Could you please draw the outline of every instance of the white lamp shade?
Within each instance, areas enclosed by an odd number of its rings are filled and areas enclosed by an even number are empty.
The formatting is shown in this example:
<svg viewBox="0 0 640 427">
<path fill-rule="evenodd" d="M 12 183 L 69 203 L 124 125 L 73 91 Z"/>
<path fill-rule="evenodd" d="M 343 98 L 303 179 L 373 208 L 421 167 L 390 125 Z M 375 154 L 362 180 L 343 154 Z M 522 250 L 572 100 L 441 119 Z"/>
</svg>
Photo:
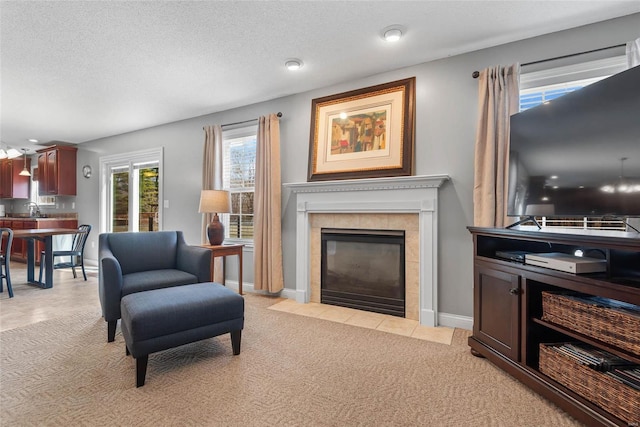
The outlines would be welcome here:
<svg viewBox="0 0 640 427">
<path fill-rule="evenodd" d="M 230 195 L 228 191 L 220 190 L 202 190 L 200 199 L 199 210 L 200 213 L 225 213 L 230 212 Z"/>
</svg>

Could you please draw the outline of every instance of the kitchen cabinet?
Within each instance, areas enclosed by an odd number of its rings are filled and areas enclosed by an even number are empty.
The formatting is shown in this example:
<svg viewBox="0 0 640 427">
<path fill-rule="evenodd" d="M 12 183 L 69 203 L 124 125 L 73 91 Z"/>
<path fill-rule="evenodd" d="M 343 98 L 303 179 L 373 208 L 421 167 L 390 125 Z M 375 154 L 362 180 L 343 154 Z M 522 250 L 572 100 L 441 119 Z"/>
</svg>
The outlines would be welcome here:
<svg viewBox="0 0 640 427">
<path fill-rule="evenodd" d="M 0 160 L 0 198 L 15 198 L 24 199 L 29 198 L 29 194 L 30 176 L 22 176 L 18 174 L 24 169 L 24 157 L 13 159 L 6 159 Z M 32 159 L 28 158 L 26 164 L 29 171 Z"/>
<path fill-rule="evenodd" d="M 68 146 L 52 146 L 45 149 L 38 150 L 38 191 L 40 196 L 54 196 L 63 195 L 67 196 L 71 195 L 76 196 L 76 168 L 77 148 Z"/>
</svg>

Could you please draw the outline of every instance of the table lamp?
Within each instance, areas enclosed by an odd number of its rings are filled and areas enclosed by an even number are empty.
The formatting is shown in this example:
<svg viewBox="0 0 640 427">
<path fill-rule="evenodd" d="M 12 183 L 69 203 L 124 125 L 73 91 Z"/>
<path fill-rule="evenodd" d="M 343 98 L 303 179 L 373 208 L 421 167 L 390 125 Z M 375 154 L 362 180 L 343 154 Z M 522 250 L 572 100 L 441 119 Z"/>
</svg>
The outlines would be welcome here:
<svg viewBox="0 0 640 427">
<path fill-rule="evenodd" d="M 230 212 L 230 196 L 228 191 L 220 190 L 202 190 L 200 199 L 199 210 L 200 213 L 215 213 L 211 223 L 207 227 L 207 232 L 210 244 L 216 246 L 221 244 L 225 237 L 223 224 L 219 220 L 218 213 L 226 213 Z"/>
</svg>

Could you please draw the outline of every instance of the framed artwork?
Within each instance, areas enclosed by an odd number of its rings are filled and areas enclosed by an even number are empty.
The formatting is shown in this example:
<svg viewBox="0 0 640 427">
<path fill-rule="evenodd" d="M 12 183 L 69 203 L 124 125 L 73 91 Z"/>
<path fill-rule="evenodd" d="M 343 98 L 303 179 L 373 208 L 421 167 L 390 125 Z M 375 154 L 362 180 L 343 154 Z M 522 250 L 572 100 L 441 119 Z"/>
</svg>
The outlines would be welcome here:
<svg viewBox="0 0 640 427">
<path fill-rule="evenodd" d="M 415 77 L 405 79 L 312 100 L 310 147 L 309 152 L 308 181 L 369 178 L 412 175 L 413 169 L 415 102 Z"/>
</svg>

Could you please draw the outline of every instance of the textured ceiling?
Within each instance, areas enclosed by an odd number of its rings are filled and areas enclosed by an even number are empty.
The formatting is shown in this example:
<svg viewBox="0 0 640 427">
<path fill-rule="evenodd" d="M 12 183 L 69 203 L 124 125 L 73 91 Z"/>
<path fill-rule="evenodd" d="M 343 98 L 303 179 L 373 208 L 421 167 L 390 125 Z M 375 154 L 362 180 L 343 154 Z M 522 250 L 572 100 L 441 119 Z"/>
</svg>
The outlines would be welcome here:
<svg viewBox="0 0 640 427">
<path fill-rule="evenodd" d="M 640 1 L 206 1 L 1 1 L 0 6 L 1 115 L 0 135 L 3 142 L 16 147 L 32 147 L 26 140 L 82 142 L 289 95 L 461 53 L 639 12 Z M 397 23 L 407 30 L 402 42 L 388 45 L 380 37 L 381 29 Z M 291 56 L 304 60 L 304 67 L 296 73 L 288 72 L 282 64 Z"/>
</svg>

